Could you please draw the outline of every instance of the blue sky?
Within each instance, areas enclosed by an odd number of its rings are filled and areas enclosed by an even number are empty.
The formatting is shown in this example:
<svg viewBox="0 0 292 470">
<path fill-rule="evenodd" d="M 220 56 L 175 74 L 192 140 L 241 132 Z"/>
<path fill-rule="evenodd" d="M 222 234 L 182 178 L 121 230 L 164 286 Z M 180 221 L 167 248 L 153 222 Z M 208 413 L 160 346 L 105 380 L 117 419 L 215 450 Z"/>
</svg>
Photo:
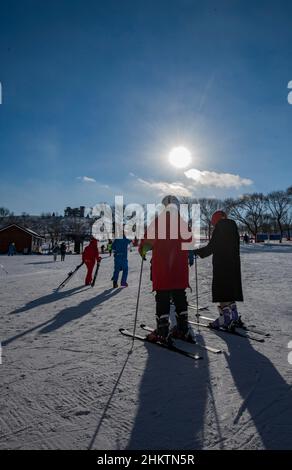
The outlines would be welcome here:
<svg viewBox="0 0 292 470">
<path fill-rule="evenodd" d="M 287 101 L 288 83 L 292 78 L 292 5 L 290 1 L 236 1 L 162 0 L 52 1 L 11 0 L 0 5 L 0 77 L 3 101 L 0 107 L 0 204 L 17 213 L 24 211 L 35 214 L 45 211 L 63 212 L 65 206 L 93 205 L 101 201 L 112 201 L 115 194 L 123 194 L 126 202 L 152 202 L 173 189 L 187 195 L 219 197 L 234 196 L 253 191 L 267 192 L 276 189 L 284 189 L 291 185 L 292 106 Z M 193 158 L 188 174 L 169 165 L 167 157 L 170 149 L 182 144 L 191 150 Z"/>
</svg>

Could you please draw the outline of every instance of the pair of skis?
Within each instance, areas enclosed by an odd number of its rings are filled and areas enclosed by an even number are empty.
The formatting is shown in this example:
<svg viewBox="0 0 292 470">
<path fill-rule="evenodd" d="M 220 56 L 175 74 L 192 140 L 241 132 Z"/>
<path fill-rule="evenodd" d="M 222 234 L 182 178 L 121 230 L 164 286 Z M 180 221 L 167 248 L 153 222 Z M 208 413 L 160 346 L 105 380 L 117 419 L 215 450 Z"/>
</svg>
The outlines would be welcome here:
<svg viewBox="0 0 292 470">
<path fill-rule="evenodd" d="M 76 266 L 76 268 L 72 271 L 70 271 L 64 281 L 58 286 L 56 290 L 58 291 L 62 289 L 76 273 L 83 265 L 85 263 L 83 262 Z M 100 265 L 100 262 L 98 262 L 96 268 L 93 279 L 91 283 L 91 287 L 94 287 L 99 269 Z"/>
<path fill-rule="evenodd" d="M 191 353 L 184 350 L 178 347 L 174 344 L 172 343 L 168 344 L 161 342 L 151 342 L 148 338 L 147 336 L 143 336 L 138 334 L 133 335 L 130 331 L 124 328 L 120 328 L 119 330 L 122 335 L 132 338 L 134 338 L 137 340 L 150 343 L 157 346 L 180 354 L 181 355 L 188 357 L 194 360 L 198 360 L 202 359 L 202 357 L 196 354 Z M 148 328 L 151 332 L 153 329 Z"/>
<path fill-rule="evenodd" d="M 270 335 L 271 334 L 267 333 L 260 329 L 252 326 L 247 326 L 243 324 L 244 325 L 238 326 L 236 326 L 233 330 L 229 331 L 229 330 L 222 329 L 219 331 L 229 332 L 234 334 L 235 333 L 240 336 L 248 337 L 252 339 L 258 340 L 253 336 L 249 336 L 248 332 L 257 334 L 262 336 L 269 337 Z M 206 321 L 211 322 L 212 322 L 216 319 L 210 317 L 199 314 L 199 318 Z M 209 325 L 207 325 L 197 322 L 188 322 L 197 326 L 201 326 L 205 327 L 206 326 L 210 328 Z M 189 304 L 188 307 L 192 309 L 196 310 L 196 306 Z M 248 333 L 246 334 L 240 331 L 242 330 Z M 208 308 L 206 307 L 205 306 L 204 310 Z"/>
<path fill-rule="evenodd" d="M 70 271 L 64 281 L 58 286 L 56 290 L 58 291 L 62 289 L 69 281 L 76 272 L 81 268 L 84 263 L 85 262 L 83 262 L 76 266 L 76 268 L 72 271 Z"/>
<path fill-rule="evenodd" d="M 265 342 L 265 338 L 255 336 L 243 331 L 239 331 L 239 329 L 235 327 L 229 330 L 228 329 L 220 328 L 212 328 L 209 324 L 203 323 L 196 321 L 189 321 L 190 324 L 193 325 L 200 327 L 206 328 L 212 331 L 225 333 L 233 335 L 243 337 L 241 338 L 246 338 L 254 341 L 262 343 Z"/>
<path fill-rule="evenodd" d="M 147 342 L 172 351 L 178 353 L 182 355 L 190 358 L 194 360 L 199 360 L 204 358 L 197 354 L 182 349 L 173 343 L 167 344 L 160 342 L 151 342 L 147 336 L 138 335 L 138 334 L 132 335 L 134 334 L 124 328 L 120 328 L 119 330 L 122 335 L 134 338 L 140 341 Z M 200 348 L 216 354 L 223 352 L 219 349 L 215 348 L 202 344 L 194 340 L 192 341 L 186 341 L 195 345 Z M 141 324 L 140 326 L 144 331 L 152 332 L 154 329 L 144 324 Z"/>
<path fill-rule="evenodd" d="M 94 287 L 96 280 L 100 265 L 100 262 L 98 262 L 96 268 L 95 273 L 93 279 L 91 283 L 91 287 Z"/>
<path fill-rule="evenodd" d="M 148 342 L 180 354 L 190 358 L 194 360 L 202 359 L 202 357 L 198 355 L 184 350 L 172 343 L 171 344 L 167 344 L 160 342 L 151 342 L 147 336 L 142 336 L 137 334 L 133 335 L 134 334 L 124 328 L 120 328 L 120 333 L 124 335 L 144 342 Z M 236 328 L 229 330 L 221 328 L 219 329 L 215 329 L 211 328 L 209 324 L 192 321 L 188 321 L 190 325 L 195 325 L 199 327 L 207 328 L 211 330 L 225 333 L 230 334 L 262 343 L 265 342 L 265 339 L 260 337 L 255 336 L 248 333 L 249 330 L 246 326 L 246 331 L 240 331 Z M 193 341 L 187 341 L 194 344 L 200 348 L 213 353 L 218 354 L 222 352 L 221 350 L 198 342 L 194 339 Z M 253 332 L 259 335 L 269 336 L 269 334 L 257 329 L 253 329 Z M 151 332 L 154 330 L 150 327 L 144 324 L 139 325 L 143 330 Z M 200 315 L 198 317 L 208 321 L 214 321 L 214 319 Z"/>
</svg>

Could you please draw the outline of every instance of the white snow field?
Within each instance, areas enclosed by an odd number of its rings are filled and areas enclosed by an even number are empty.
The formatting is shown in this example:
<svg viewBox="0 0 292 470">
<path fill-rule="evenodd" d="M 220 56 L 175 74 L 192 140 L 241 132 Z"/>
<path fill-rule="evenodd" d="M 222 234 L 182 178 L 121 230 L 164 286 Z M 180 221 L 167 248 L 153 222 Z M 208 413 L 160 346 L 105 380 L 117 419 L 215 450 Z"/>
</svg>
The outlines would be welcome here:
<svg viewBox="0 0 292 470">
<path fill-rule="evenodd" d="M 202 342 L 223 349 L 222 355 L 207 353 L 190 344 L 183 347 L 203 354 L 203 360 L 195 361 L 147 343 L 135 342 L 133 354 L 127 355 L 132 341 L 119 333 L 119 327 L 133 328 L 140 264 L 140 258 L 136 251 L 129 254 L 129 288 L 111 290 L 113 258 L 103 258 L 95 288 L 83 287 L 85 268 L 81 269 L 60 293 L 53 291 L 72 268 L 81 262 L 78 255 L 67 256 L 65 262 L 53 262 L 50 256 L 0 256 L 0 262 L 9 274 L 0 267 L 1 295 L 0 299 L 1 319 L 2 364 L 0 368 L 1 380 L 0 449 L 186 449 L 292 449 L 292 365 L 288 361 L 288 355 L 292 350 L 292 314 L 292 247 L 269 246 L 250 246 L 242 248 L 242 268 L 245 302 L 238 305 L 246 323 L 259 326 L 273 335 L 261 343 L 201 328 L 199 337 Z M 144 266 L 137 332 L 144 333 L 139 327 L 141 321 L 154 326 L 155 301 L 149 278 L 149 255 Z M 200 305 L 209 305 L 209 315 L 216 315 L 216 308 L 211 302 L 211 258 L 198 261 Z M 193 267 L 190 276 L 193 292 L 188 291 L 189 302 L 195 303 L 195 272 Z M 195 311 L 190 311 L 190 317 L 195 318 Z"/>
</svg>

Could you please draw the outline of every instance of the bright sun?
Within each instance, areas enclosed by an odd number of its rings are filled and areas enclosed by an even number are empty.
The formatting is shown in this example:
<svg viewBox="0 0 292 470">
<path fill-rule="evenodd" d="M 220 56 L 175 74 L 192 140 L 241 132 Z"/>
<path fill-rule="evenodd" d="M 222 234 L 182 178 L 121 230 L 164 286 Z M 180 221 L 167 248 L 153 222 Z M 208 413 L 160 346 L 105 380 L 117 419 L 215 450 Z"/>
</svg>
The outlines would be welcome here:
<svg viewBox="0 0 292 470">
<path fill-rule="evenodd" d="M 178 168 L 184 168 L 188 166 L 191 162 L 191 152 L 186 148 L 182 146 L 180 146 L 172 149 L 169 154 L 169 162 L 174 166 Z"/>
</svg>

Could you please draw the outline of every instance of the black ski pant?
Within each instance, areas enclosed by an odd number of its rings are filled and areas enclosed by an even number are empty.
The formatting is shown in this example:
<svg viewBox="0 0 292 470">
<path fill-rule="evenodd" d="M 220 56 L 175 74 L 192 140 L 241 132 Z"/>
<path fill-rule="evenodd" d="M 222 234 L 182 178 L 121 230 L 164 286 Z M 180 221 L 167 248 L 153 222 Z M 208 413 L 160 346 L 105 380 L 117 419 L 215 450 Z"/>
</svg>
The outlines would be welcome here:
<svg viewBox="0 0 292 470">
<path fill-rule="evenodd" d="M 157 328 L 158 334 L 163 336 L 167 336 L 169 331 L 169 324 L 170 304 L 172 299 L 175 306 L 177 325 L 178 330 L 185 334 L 187 333 L 188 329 L 188 306 L 187 302 L 186 293 L 184 289 L 176 289 L 174 290 L 162 290 L 156 291 L 156 294 L 155 298 L 156 302 L 156 314 Z"/>
</svg>

